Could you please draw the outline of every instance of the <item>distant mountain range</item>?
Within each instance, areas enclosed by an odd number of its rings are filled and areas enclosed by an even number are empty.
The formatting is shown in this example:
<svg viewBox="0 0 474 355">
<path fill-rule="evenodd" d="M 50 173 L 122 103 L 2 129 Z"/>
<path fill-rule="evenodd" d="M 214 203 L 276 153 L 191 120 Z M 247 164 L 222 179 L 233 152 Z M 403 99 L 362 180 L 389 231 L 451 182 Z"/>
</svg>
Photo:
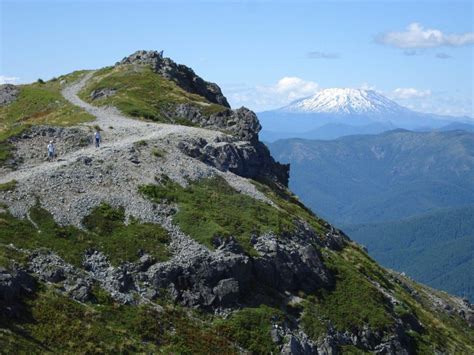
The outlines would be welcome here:
<svg viewBox="0 0 474 355">
<path fill-rule="evenodd" d="M 454 279 L 457 268 L 465 267 L 464 257 L 469 254 L 472 262 L 474 234 L 468 232 L 474 221 L 474 133 L 465 131 L 415 132 L 400 129 L 376 135 L 364 135 L 344 137 L 334 140 L 317 140 L 291 139 L 281 140 L 268 144 L 273 156 L 279 161 L 291 164 L 290 188 L 317 213 L 347 231 L 350 237 L 368 246 L 370 253 L 386 266 L 409 273 L 421 281 L 460 294 L 461 289 L 473 299 L 473 281 L 469 273 Z M 448 221 L 440 230 L 441 235 L 432 233 L 433 221 Z M 452 282 L 441 285 L 441 281 L 450 279 L 470 283 L 470 287 L 454 286 Z M 436 265 L 442 260 L 451 260 L 440 271 L 438 267 L 430 268 L 429 264 Z M 417 249 L 407 252 L 406 239 L 412 240 Z M 420 258 L 420 268 L 415 274 L 416 258 Z M 463 227 L 459 227 L 459 220 L 469 219 Z M 459 254 L 452 252 L 453 248 L 467 251 Z M 466 208 L 470 213 L 462 212 Z"/>
<path fill-rule="evenodd" d="M 474 121 L 468 117 L 454 117 L 416 112 L 400 105 L 375 91 L 369 90 L 342 88 L 324 89 L 310 97 L 298 100 L 285 107 L 276 110 L 263 112 L 258 114 L 263 130 L 260 137 L 265 141 L 273 141 L 286 138 L 333 139 L 344 136 L 358 134 L 375 134 L 399 128 L 421 131 L 442 130 L 450 130 L 453 123 L 463 125 L 469 129 L 474 131 Z"/>
</svg>

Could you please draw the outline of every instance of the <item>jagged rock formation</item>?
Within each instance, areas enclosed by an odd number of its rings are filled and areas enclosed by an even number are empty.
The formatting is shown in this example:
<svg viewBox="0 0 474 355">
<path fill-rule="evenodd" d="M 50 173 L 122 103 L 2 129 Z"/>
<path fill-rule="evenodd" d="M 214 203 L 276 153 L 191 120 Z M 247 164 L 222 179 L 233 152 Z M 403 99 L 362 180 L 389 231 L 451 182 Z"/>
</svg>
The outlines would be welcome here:
<svg viewBox="0 0 474 355">
<path fill-rule="evenodd" d="M 211 115 L 204 115 L 197 107 L 187 104 L 181 104 L 183 105 L 178 105 L 173 113 L 174 116 L 187 119 L 194 124 L 197 124 L 204 127 L 227 131 L 242 140 L 250 141 L 254 142 L 258 140 L 258 134 L 261 130 L 261 126 L 255 113 L 244 107 L 236 110 L 227 109 Z"/>
<path fill-rule="evenodd" d="M 242 177 L 257 179 L 267 179 L 274 180 L 287 186 L 289 177 L 288 172 L 288 166 L 274 161 L 265 145 L 260 142 L 251 143 L 244 141 L 238 141 L 234 139 L 226 139 L 209 142 L 202 138 L 194 139 L 190 141 L 184 141 L 179 143 L 178 147 L 181 151 L 189 156 L 197 159 L 222 171 L 229 171 Z"/>
<path fill-rule="evenodd" d="M 8 104 L 12 102 L 17 98 L 19 94 L 19 90 L 18 87 L 12 84 L 2 84 L 4 85 L 0 85 L 0 107 Z"/>
<path fill-rule="evenodd" d="M 230 107 L 226 99 L 223 95 L 220 88 L 216 84 L 205 81 L 200 77 L 196 75 L 192 69 L 182 64 L 177 64 L 169 58 L 163 57 L 161 53 L 157 51 L 150 51 L 140 50 L 121 60 L 117 65 L 124 64 L 142 64 L 151 65 L 154 71 L 165 78 L 176 82 L 180 87 L 189 92 L 203 96 L 211 102 L 219 104 L 226 107 Z"/>
</svg>

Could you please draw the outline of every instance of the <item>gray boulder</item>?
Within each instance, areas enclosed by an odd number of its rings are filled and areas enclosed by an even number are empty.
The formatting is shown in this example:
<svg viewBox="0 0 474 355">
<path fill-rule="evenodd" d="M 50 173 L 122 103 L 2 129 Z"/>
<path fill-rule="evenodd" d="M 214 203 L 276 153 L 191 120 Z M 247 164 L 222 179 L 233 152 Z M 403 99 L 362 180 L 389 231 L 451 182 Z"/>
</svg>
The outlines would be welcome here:
<svg viewBox="0 0 474 355">
<path fill-rule="evenodd" d="M 91 92 L 90 96 L 92 100 L 95 100 L 109 97 L 115 95 L 116 91 L 115 89 L 107 88 L 100 88 L 102 89 L 98 89 Z"/>
<path fill-rule="evenodd" d="M 0 85 L 0 107 L 8 104 L 16 100 L 20 92 L 19 88 L 16 86 L 12 84 L 2 84 L 4 85 Z"/>
<path fill-rule="evenodd" d="M 238 281 L 232 278 L 224 279 L 219 281 L 217 285 L 213 289 L 213 294 L 217 296 L 220 304 L 224 306 L 228 304 L 232 304 L 239 295 L 240 290 Z"/>
<path fill-rule="evenodd" d="M 199 254 L 192 258 L 182 262 L 176 262 L 158 263 L 150 267 L 146 273 L 147 277 L 154 289 L 168 289 L 171 296 L 178 302 L 184 305 L 194 307 L 199 306 L 205 308 L 227 306 L 237 303 L 241 294 L 249 289 L 252 268 L 248 257 L 240 254 L 234 254 L 222 251 L 210 254 Z"/>
</svg>

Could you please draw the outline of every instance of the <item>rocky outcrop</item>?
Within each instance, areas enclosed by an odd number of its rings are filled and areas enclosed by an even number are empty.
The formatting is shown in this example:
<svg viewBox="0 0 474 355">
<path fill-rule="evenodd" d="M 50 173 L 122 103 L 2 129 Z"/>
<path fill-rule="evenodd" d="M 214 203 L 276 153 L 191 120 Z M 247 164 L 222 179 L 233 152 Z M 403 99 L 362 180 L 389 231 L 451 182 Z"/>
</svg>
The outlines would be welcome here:
<svg viewBox="0 0 474 355">
<path fill-rule="evenodd" d="M 289 177 L 289 165 L 277 163 L 271 156 L 268 150 L 264 144 L 260 142 L 254 142 L 238 141 L 231 138 L 210 142 L 202 138 L 198 138 L 194 140 L 181 142 L 178 146 L 182 152 L 222 171 L 229 171 L 243 177 L 258 179 L 269 179 L 287 186 Z"/>
<path fill-rule="evenodd" d="M 102 89 L 98 89 L 91 92 L 90 96 L 92 100 L 95 100 L 109 97 L 115 95 L 116 91 L 115 89 L 107 88 L 100 88 Z"/>
<path fill-rule="evenodd" d="M 20 91 L 18 87 L 12 84 L 2 84 L 4 85 L 0 85 L 0 107 L 8 104 L 16 100 L 20 92 Z"/>
<path fill-rule="evenodd" d="M 31 255 L 29 266 L 29 271 L 37 275 L 40 280 L 44 282 L 52 283 L 57 285 L 57 290 L 71 298 L 81 302 L 91 301 L 93 298 L 91 291 L 94 280 L 90 275 L 88 275 L 83 271 L 67 263 L 54 253 L 50 252 L 37 251 Z"/>
<path fill-rule="evenodd" d="M 262 283 L 276 290 L 293 292 L 302 291 L 308 293 L 315 292 L 318 288 L 327 287 L 333 282 L 331 275 L 324 265 L 318 251 L 312 244 L 302 240 L 298 240 L 296 236 L 287 236 L 279 238 L 271 234 L 267 234 L 255 240 L 254 247 L 261 256 L 254 259 L 254 268 L 257 280 Z"/>
<path fill-rule="evenodd" d="M 249 257 L 233 238 L 216 240 L 217 247 L 215 251 L 196 245 L 182 251 L 166 262 L 158 262 L 150 255 L 144 254 L 134 263 L 127 262 L 117 266 L 111 265 L 106 256 L 97 250 L 89 250 L 84 255 L 81 268 L 67 263 L 53 252 L 38 251 L 31 253 L 28 271 L 36 275 L 41 281 L 55 284 L 58 291 L 76 300 L 83 302 L 93 300 L 92 289 L 94 284 L 100 285 L 113 299 L 123 304 L 134 304 L 152 301 L 165 292 L 172 300 L 185 306 L 214 310 L 253 303 L 255 297 L 263 295 L 269 289 L 280 293 L 315 292 L 318 288 L 329 287 L 333 282 L 333 277 L 325 266 L 315 246 L 319 243 L 314 233 L 307 234 L 303 229 L 295 232 L 294 236 L 279 237 L 268 234 L 252 238 L 251 242 L 258 255 Z M 184 236 L 173 226 L 170 233 L 179 233 L 174 237 L 177 241 Z M 190 243 L 185 238 L 183 243 Z"/>
<path fill-rule="evenodd" d="M 140 64 L 151 65 L 152 69 L 158 74 L 177 83 L 177 85 L 188 92 L 200 95 L 204 97 L 208 100 L 213 103 L 219 104 L 226 107 L 230 107 L 226 99 L 218 85 L 204 80 L 194 73 L 192 69 L 184 65 L 178 64 L 169 58 L 163 57 L 162 52 L 140 50 L 121 60 L 117 65 L 126 64 Z"/>
<path fill-rule="evenodd" d="M 116 300 L 125 304 L 132 304 L 137 302 L 134 296 L 136 293 L 136 289 L 132 274 L 126 264 L 118 267 L 113 267 L 109 262 L 107 258 L 103 253 L 93 250 L 86 253 L 83 264 L 84 267 L 103 288 Z"/>
<path fill-rule="evenodd" d="M 244 107 L 235 110 L 225 109 L 216 113 L 208 115 L 203 114 L 201 109 L 193 105 L 187 104 L 179 104 L 170 115 L 174 117 L 183 118 L 198 126 L 225 131 L 242 140 L 254 142 L 258 140 L 258 134 L 261 130 L 261 126 L 254 112 Z"/>
</svg>

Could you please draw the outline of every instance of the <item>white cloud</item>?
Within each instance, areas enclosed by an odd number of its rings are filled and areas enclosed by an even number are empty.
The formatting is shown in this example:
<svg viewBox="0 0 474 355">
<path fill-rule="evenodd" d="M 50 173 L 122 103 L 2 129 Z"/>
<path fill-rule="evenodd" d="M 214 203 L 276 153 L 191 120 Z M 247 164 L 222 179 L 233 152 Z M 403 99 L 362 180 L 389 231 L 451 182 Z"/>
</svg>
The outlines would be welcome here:
<svg viewBox="0 0 474 355">
<path fill-rule="evenodd" d="M 305 80 L 301 78 L 288 76 L 282 78 L 272 85 L 259 85 L 252 87 L 242 87 L 242 90 L 231 86 L 228 91 L 224 86 L 224 92 L 231 92 L 227 96 L 233 107 L 242 106 L 246 106 L 253 110 L 258 111 L 277 108 L 284 106 L 295 100 L 315 94 L 318 90 L 319 86 L 316 82 Z"/>
<path fill-rule="evenodd" d="M 18 82 L 19 78 L 15 77 L 11 77 L 2 75 L 0 75 L 0 84 L 13 84 Z"/>
<path fill-rule="evenodd" d="M 263 86 L 258 88 L 261 92 L 274 93 L 281 95 L 288 100 L 293 100 L 316 93 L 318 91 L 319 85 L 312 81 L 307 81 L 298 77 L 283 77 L 278 81 L 276 85 L 272 86 Z"/>
<path fill-rule="evenodd" d="M 419 112 L 432 113 L 442 115 L 474 117 L 472 102 L 469 97 L 456 93 L 440 92 L 428 90 L 419 90 L 412 88 L 398 88 L 390 92 L 386 92 L 385 95 L 396 101 L 403 106 Z"/>
<path fill-rule="evenodd" d="M 381 43 L 403 49 L 410 48 L 430 48 L 444 46 L 462 46 L 472 44 L 474 43 L 474 32 L 469 32 L 458 34 L 446 34 L 439 30 L 435 29 L 425 29 L 420 23 L 410 23 L 404 32 L 389 32 L 378 36 L 376 40 Z"/>
<path fill-rule="evenodd" d="M 396 99 L 407 99 L 420 98 L 424 98 L 430 96 L 431 96 L 431 90 L 420 90 L 413 88 L 396 88 L 396 89 L 392 91 L 389 95 L 391 98 Z"/>
</svg>

